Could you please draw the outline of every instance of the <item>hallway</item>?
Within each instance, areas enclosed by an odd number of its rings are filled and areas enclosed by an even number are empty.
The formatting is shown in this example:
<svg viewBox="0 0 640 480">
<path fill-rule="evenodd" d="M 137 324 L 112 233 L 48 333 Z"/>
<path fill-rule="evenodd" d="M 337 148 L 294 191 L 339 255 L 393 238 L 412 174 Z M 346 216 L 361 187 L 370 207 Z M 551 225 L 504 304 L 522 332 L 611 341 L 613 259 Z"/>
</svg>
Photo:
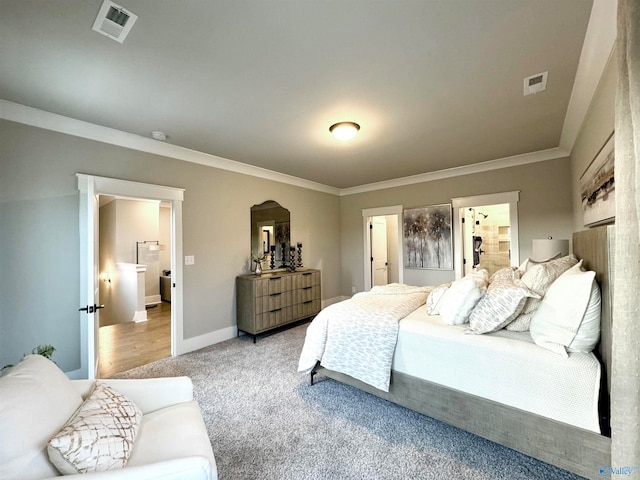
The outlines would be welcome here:
<svg viewBox="0 0 640 480">
<path fill-rule="evenodd" d="M 155 307 L 147 309 L 148 321 L 139 323 L 131 322 L 106 326 L 99 329 L 99 352 L 100 356 L 98 378 L 108 378 L 118 373 L 167 357 L 171 356 L 171 303 L 162 302 Z"/>
</svg>

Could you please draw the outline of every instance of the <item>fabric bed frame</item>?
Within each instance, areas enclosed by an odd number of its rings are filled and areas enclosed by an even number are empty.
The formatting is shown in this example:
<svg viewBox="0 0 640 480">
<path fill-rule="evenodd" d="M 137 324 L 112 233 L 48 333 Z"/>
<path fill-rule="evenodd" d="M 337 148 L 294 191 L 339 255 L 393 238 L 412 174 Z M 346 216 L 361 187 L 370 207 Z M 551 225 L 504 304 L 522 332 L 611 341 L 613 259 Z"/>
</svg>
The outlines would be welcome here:
<svg viewBox="0 0 640 480">
<path fill-rule="evenodd" d="M 613 294 L 612 276 L 614 233 L 614 226 L 601 226 L 573 234 L 573 252 L 579 259 L 583 259 L 585 268 L 595 271 L 602 295 L 601 339 L 596 351 L 602 366 L 602 383 L 600 397 L 601 434 L 592 432 L 417 378 L 393 370 L 389 392 L 384 392 L 346 375 L 317 366 L 311 377 L 318 373 L 480 436 L 556 466 L 588 478 L 600 478 L 600 467 L 611 464 L 611 443 L 609 421 L 609 407 L 611 352 L 611 302 Z"/>
</svg>

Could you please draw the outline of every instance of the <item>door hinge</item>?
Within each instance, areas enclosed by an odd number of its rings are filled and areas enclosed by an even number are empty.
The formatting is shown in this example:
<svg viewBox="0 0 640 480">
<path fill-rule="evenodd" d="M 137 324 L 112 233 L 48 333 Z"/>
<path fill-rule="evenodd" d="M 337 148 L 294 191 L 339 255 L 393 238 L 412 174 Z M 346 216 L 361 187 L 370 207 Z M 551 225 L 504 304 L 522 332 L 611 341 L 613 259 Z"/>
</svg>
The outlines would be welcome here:
<svg viewBox="0 0 640 480">
<path fill-rule="evenodd" d="M 466 259 L 467 258 L 463 259 L 463 265 L 466 265 L 467 261 L 466 263 Z"/>
<path fill-rule="evenodd" d="M 461 219 L 462 223 L 465 223 L 465 218 L 464 217 Z"/>
</svg>

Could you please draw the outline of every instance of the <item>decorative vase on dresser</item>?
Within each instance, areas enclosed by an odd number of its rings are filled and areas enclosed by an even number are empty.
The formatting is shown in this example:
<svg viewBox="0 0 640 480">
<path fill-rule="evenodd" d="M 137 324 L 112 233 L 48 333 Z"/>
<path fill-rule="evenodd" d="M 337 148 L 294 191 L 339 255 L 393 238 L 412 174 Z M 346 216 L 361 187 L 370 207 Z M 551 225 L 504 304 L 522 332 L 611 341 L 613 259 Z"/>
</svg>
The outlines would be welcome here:
<svg viewBox="0 0 640 480">
<path fill-rule="evenodd" d="M 302 269 L 294 272 L 274 272 L 264 273 L 260 276 L 252 275 L 243 275 L 236 277 L 236 305 L 238 333 L 244 332 L 253 336 L 254 344 L 258 334 L 316 315 L 321 310 L 321 270 L 309 269 Z"/>
</svg>

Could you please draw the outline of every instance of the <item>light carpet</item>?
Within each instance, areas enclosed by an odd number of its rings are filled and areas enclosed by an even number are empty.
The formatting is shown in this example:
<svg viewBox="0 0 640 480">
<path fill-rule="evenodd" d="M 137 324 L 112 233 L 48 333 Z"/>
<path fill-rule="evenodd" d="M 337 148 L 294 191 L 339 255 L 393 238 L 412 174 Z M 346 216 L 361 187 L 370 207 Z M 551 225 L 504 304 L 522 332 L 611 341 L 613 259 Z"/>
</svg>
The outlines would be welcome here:
<svg viewBox="0 0 640 480">
<path fill-rule="evenodd" d="M 184 355 L 162 360 L 118 374 L 117 378 L 142 378 L 187 375 L 193 380 L 196 401 L 200 404 L 213 448 L 221 480 L 261 479 L 496 479 L 576 479 L 580 477 L 474 435 L 319 375 L 314 386 L 309 386 L 308 377 L 295 372 L 308 323 L 287 330 L 259 337 L 255 345 L 249 335 L 233 339 Z"/>
</svg>

